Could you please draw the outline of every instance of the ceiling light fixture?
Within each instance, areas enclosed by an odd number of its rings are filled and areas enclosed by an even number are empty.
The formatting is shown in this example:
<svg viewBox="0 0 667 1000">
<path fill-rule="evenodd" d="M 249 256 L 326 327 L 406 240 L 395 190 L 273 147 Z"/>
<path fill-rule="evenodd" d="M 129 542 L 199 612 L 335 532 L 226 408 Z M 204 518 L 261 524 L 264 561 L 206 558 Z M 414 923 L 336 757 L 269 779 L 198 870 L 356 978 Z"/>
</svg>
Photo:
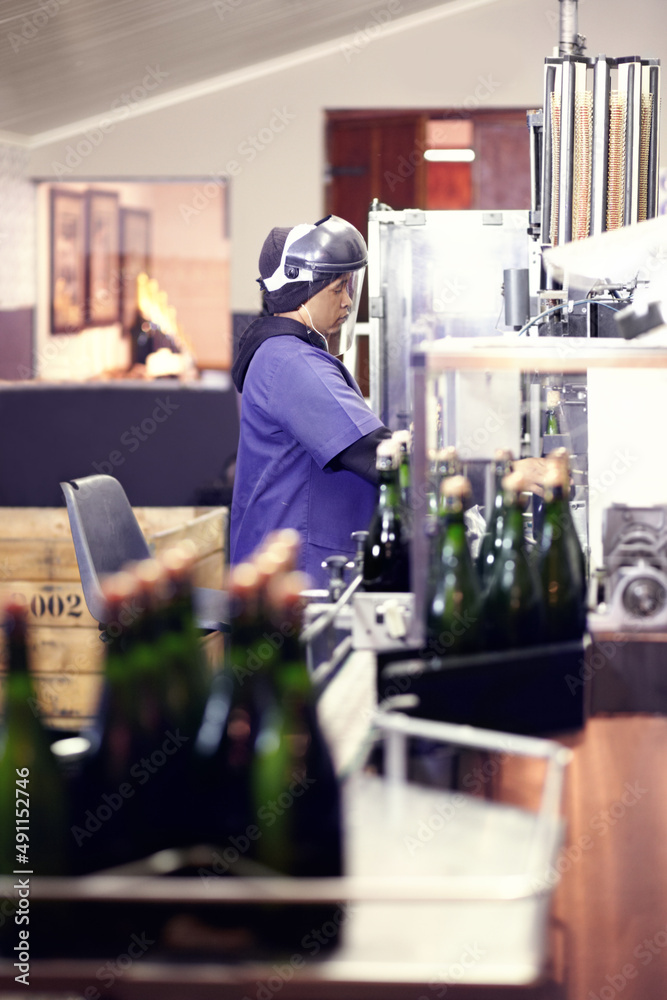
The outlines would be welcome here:
<svg viewBox="0 0 667 1000">
<path fill-rule="evenodd" d="M 431 162 L 472 162 L 475 158 L 475 152 L 471 149 L 428 149 L 424 151 L 424 159 Z"/>
</svg>

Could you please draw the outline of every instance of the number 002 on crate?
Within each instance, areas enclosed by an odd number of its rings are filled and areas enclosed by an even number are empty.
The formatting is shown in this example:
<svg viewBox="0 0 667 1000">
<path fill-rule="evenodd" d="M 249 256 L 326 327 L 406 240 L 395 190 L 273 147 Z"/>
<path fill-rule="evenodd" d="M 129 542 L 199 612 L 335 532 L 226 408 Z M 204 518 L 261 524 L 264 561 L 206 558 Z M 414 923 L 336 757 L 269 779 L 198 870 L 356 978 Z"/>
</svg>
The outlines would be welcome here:
<svg viewBox="0 0 667 1000">
<path fill-rule="evenodd" d="M 48 726 L 77 731 L 89 723 L 96 709 L 100 693 L 104 651 L 98 624 L 88 612 L 83 595 L 67 512 L 64 508 L 0 508 L 0 603 L 11 595 L 24 599 L 29 611 L 29 649 L 40 709 Z M 223 583 L 228 510 L 224 507 L 166 507 L 162 508 L 134 508 L 137 518 L 152 551 L 157 554 L 186 538 L 195 544 L 197 552 L 194 583 L 201 587 L 221 588 Z M 221 651 L 221 635 L 212 633 L 204 639 L 207 657 L 214 663 Z M 0 649 L 0 706 L 6 665 Z"/>
</svg>

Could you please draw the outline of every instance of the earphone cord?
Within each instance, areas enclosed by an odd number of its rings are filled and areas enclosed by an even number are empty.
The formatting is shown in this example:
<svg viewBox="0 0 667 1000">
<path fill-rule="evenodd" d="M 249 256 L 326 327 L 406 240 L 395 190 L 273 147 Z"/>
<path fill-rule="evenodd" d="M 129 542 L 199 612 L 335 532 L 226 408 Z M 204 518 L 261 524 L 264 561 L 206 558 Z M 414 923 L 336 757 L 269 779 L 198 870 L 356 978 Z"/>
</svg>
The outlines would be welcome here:
<svg viewBox="0 0 667 1000">
<path fill-rule="evenodd" d="M 312 318 L 309 311 L 307 307 L 304 302 L 300 308 L 304 308 L 308 315 L 310 323 L 311 330 L 320 336 L 323 341 L 327 343 L 326 339 L 323 334 L 320 333 L 314 325 Z"/>
</svg>

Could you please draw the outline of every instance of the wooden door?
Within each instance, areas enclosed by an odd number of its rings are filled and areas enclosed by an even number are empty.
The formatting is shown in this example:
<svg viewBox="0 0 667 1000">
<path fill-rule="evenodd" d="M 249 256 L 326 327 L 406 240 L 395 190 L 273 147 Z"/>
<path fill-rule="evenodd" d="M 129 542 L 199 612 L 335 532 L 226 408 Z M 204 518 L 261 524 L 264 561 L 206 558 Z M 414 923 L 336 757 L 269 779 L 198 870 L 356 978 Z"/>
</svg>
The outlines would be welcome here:
<svg viewBox="0 0 667 1000">
<path fill-rule="evenodd" d="M 367 238 L 368 210 L 375 197 L 396 210 L 422 205 L 425 174 L 421 140 L 424 116 L 414 113 L 332 112 L 327 114 L 327 160 L 326 211 L 348 220 Z M 364 291 L 358 320 L 368 320 L 367 295 Z"/>
<path fill-rule="evenodd" d="M 525 110 L 408 110 L 404 111 L 340 110 L 326 112 L 327 177 L 325 191 L 326 211 L 348 220 L 367 238 L 368 208 L 375 197 L 396 211 L 411 208 L 460 210 L 465 209 L 530 209 L 530 140 Z M 476 156 L 474 163 L 437 163 L 425 161 L 423 154 L 427 146 L 427 127 L 435 120 L 472 123 L 472 143 Z M 360 341 L 356 375 L 363 392 L 368 392 L 368 362 L 367 345 Z M 364 287 L 358 320 L 363 322 L 368 320 L 368 295 Z"/>
</svg>

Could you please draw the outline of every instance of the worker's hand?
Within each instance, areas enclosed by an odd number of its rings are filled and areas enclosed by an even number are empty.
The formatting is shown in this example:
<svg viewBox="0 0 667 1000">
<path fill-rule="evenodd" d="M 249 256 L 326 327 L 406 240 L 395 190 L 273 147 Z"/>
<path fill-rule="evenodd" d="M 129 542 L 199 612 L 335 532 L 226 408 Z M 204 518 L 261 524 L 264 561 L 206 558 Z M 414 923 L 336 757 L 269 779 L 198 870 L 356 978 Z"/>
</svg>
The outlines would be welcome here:
<svg viewBox="0 0 667 1000">
<path fill-rule="evenodd" d="M 531 457 L 518 460 L 513 463 L 513 470 L 521 474 L 523 482 L 523 491 L 535 493 L 540 496 L 544 496 L 543 484 L 544 478 L 548 468 L 548 464 L 545 458 Z"/>
</svg>

